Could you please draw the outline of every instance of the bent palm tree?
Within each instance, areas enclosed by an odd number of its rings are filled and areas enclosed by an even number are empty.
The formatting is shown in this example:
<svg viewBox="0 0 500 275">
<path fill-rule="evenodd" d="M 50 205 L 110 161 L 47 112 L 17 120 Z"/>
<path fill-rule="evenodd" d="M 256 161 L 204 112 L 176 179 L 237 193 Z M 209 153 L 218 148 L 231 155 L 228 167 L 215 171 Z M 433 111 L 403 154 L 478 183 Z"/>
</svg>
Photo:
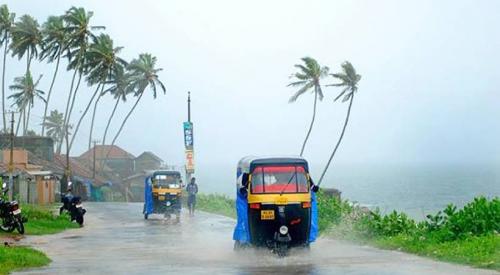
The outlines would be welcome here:
<svg viewBox="0 0 500 275">
<path fill-rule="evenodd" d="M 107 134 L 112 120 L 115 114 L 118 105 L 120 101 L 126 102 L 127 98 L 126 98 L 129 93 L 134 92 L 130 87 L 131 78 L 129 74 L 127 74 L 122 66 L 118 66 L 112 73 L 110 76 L 110 80 L 105 83 L 108 85 L 113 85 L 103 92 L 112 94 L 116 101 L 113 109 L 109 117 L 103 136 L 102 141 L 102 145 L 105 145 Z"/>
<path fill-rule="evenodd" d="M 43 39 L 41 57 L 42 60 L 48 58 L 48 63 L 56 62 L 54 73 L 52 79 L 47 95 L 42 124 L 42 130 L 41 135 L 44 136 L 45 130 L 45 120 L 47 117 L 47 113 L 52 92 L 58 71 L 61 57 L 66 48 L 68 40 L 68 34 L 67 34 L 63 18 L 62 16 L 50 16 L 47 20 L 43 25 L 42 33 Z"/>
<path fill-rule="evenodd" d="M 69 123 L 74 106 L 76 96 L 80 83 L 82 77 L 85 73 L 85 60 L 87 49 L 88 49 L 89 39 L 95 39 L 96 37 L 92 31 L 105 28 L 101 26 L 90 26 L 90 20 L 93 16 L 93 11 L 87 11 L 83 8 L 71 7 L 64 16 L 64 20 L 66 23 L 66 30 L 69 36 L 68 46 L 69 50 L 67 56 L 69 60 L 68 70 L 74 70 L 67 101 L 64 120 L 66 125 Z M 78 80 L 75 87 L 75 80 L 78 73 Z"/>
<path fill-rule="evenodd" d="M 302 156 L 314 124 L 316 112 L 317 103 L 318 97 L 320 101 L 324 98 L 321 88 L 320 79 L 324 78 L 328 74 L 329 68 L 325 66 L 321 67 L 315 59 L 309 57 L 305 57 L 301 59 L 305 65 L 297 64 L 294 66 L 299 69 L 299 72 L 294 73 L 291 77 L 295 78 L 297 80 L 287 85 L 294 87 L 300 86 L 301 88 L 289 99 L 289 103 L 295 102 L 300 96 L 311 89 L 314 94 L 313 116 L 307 133 L 305 138 L 300 152 L 300 156 Z"/>
<path fill-rule="evenodd" d="M 125 66 L 126 62 L 117 56 L 122 48 L 120 47 L 113 47 L 113 41 L 107 34 L 102 34 L 95 38 L 93 43 L 90 46 L 86 54 L 86 62 L 85 66 L 88 73 L 87 79 L 90 85 L 94 85 L 97 84 L 97 88 L 86 107 L 76 126 L 69 146 L 72 147 L 74 140 L 81 124 L 96 96 L 98 95 L 98 100 L 102 96 L 105 83 L 111 72 L 118 66 Z M 93 120 L 91 126 L 93 129 Z"/>
<path fill-rule="evenodd" d="M 131 75 L 130 89 L 135 90 L 136 101 L 122 122 L 118 131 L 112 140 L 111 147 L 115 144 L 116 141 L 124 127 L 127 121 L 137 106 L 139 102 L 144 94 L 146 88 L 150 87 L 153 92 L 153 97 L 156 98 L 157 96 L 157 85 L 159 85 L 164 94 L 166 90 L 164 85 L 158 78 L 158 72 L 162 70 L 161 68 L 155 68 L 156 63 L 157 59 L 150 54 L 146 53 L 144 54 L 140 54 L 137 59 L 132 60 L 128 67 Z"/>
<path fill-rule="evenodd" d="M 343 138 L 349 119 L 354 96 L 358 89 L 358 83 L 361 79 L 361 75 L 357 74 L 356 71 L 350 62 L 346 61 L 341 65 L 342 72 L 335 74 L 330 75 L 338 79 L 342 82 L 336 84 L 326 85 L 329 86 L 342 87 L 343 89 L 341 93 L 333 100 L 336 101 L 342 97 L 343 97 L 342 102 L 349 101 L 349 104 L 346 117 L 341 134 L 327 163 L 322 173 L 318 183 L 318 187 L 320 185 L 339 146 Z"/>
<path fill-rule="evenodd" d="M 23 15 L 18 22 L 15 23 L 12 29 L 11 36 L 12 34 L 12 42 L 11 47 L 13 56 L 17 56 L 20 60 L 25 54 L 27 63 L 26 72 L 30 71 L 30 65 L 33 58 L 37 58 L 38 54 L 38 47 L 42 41 L 42 35 L 39 26 L 38 22 L 32 17 L 28 15 Z"/>
<path fill-rule="evenodd" d="M 30 112 L 31 108 L 33 108 L 35 99 L 38 98 L 45 102 L 45 100 L 43 97 L 44 93 L 42 90 L 36 89 L 42 76 L 41 75 L 35 83 L 29 71 L 25 76 L 21 77 L 16 77 L 13 85 L 9 86 L 10 89 L 18 92 L 11 95 L 7 98 L 15 100 L 13 105 L 17 106 L 20 113 L 23 117 L 23 134 L 25 134 L 28 128 Z M 19 120 L 17 129 L 18 129 L 21 122 L 21 120 Z"/>
<path fill-rule="evenodd" d="M 4 133 L 7 133 L 7 124 L 5 108 L 5 80 L 6 62 L 6 58 L 9 51 L 8 47 L 11 35 L 11 33 L 15 18 L 15 14 L 10 12 L 6 4 L 0 6 L 0 46 L 4 46 L 3 58 L 2 73 L 2 102 L 3 124 L 3 129 Z"/>
<path fill-rule="evenodd" d="M 65 134 L 64 127 L 64 118 L 63 120 L 64 115 L 56 110 L 52 110 L 49 116 L 45 117 L 43 124 L 45 125 L 43 125 L 47 130 L 47 136 L 53 139 L 57 148 L 59 147 L 58 144 L 60 141 L 61 143 L 64 138 Z M 71 125 L 67 128 L 71 129 Z M 55 153 L 60 154 L 60 151 Z"/>
</svg>

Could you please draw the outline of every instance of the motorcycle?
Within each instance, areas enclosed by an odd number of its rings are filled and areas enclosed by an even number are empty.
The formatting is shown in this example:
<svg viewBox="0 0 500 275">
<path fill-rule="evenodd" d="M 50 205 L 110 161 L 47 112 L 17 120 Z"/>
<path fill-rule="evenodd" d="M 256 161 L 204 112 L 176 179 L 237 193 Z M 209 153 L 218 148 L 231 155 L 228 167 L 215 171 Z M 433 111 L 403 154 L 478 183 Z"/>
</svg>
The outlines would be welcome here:
<svg viewBox="0 0 500 275">
<path fill-rule="evenodd" d="M 22 217 L 21 210 L 17 201 L 11 201 L 5 200 L 0 197 L 0 230 L 7 232 L 11 232 L 16 229 L 20 234 L 24 234 L 25 230 L 24 227 L 24 223 L 27 222 L 27 219 Z M 2 188 L 2 197 L 6 197 L 5 196 L 8 190 L 6 183 L 3 183 Z"/>
<path fill-rule="evenodd" d="M 75 221 L 82 227 L 84 222 L 84 218 L 83 217 L 86 212 L 81 203 L 81 198 L 78 196 L 74 196 L 71 194 L 72 186 L 72 181 L 68 182 L 68 190 L 67 188 L 68 193 L 61 197 L 61 201 L 63 204 L 60 209 L 59 214 L 61 215 L 65 209 L 70 215 L 71 221 Z"/>
<path fill-rule="evenodd" d="M 81 202 L 81 198 L 77 196 L 70 196 L 66 195 L 62 197 L 62 200 L 63 204 L 61 207 L 59 212 L 61 215 L 65 209 L 70 215 L 71 221 L 75 221 L 81 226 L 83 226 L 84 220 L 84 215 L 86 212 Z"/>
</svg>

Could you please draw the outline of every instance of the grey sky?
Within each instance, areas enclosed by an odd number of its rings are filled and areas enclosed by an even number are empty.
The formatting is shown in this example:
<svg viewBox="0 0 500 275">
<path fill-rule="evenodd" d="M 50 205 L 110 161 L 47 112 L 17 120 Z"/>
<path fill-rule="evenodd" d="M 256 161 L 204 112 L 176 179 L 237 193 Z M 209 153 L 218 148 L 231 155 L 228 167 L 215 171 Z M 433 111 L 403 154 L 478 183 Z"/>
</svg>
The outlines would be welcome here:
<svg viewBox="0 0 500 275">
<path fill-rule="evenodd" d="M 154 101 L 150 95 L 146 96 L 127 126 L 117 144 L 137 155 L 144 150 L 154 150 L 169 163 L 183 163 L 182 123 L 186 118 L 185 107 L 186 91 L 192 91 L 196 158 L 199 167 L 211 162 L 235 165 L 237 159 L 246 154 L 298 154 L 311 115 L 313 96 L 307 93 L 294 104 L 286 103 L 294 90 L 286 87 L 294 66 L 302 56 L 311 56 L 338 72 L 341 61 L 350 60 L 363 77 L 354 104 L 352 118 L 343 144 L 336 160 L 341 163 L 359 162 L 428 163 L 471 162 L 499 162 L 500 124 L 499 120 L 500 50 L 500 2 L 495 1 L 176 1 L 57 1 L 6 1 L 10 8 L 19 15 L 26 13 L 33 14 L 42 24 L 48 15 L 59 15 L 73 5 L 95 11 L 93 25 L 104 25 L 116 44 L 124 46 L 123 55 L 128 61 L 143 51 L 158 56 L 158 65 L 165 70 L 159 75 L 167 86 L 168 92 Z M 318 119 L 305 155 L 315 163 L 323 164 L 327 159 L 340 131 L 347 105 L 332 102 L 338 90 L 328 87 L 324 101 L 319 104 Z M 51 107 L 62 111 L 70 79 L 69 75 L 63 75 L 57 82 Z M 100 139 L 112 102 L 107 98 L 99 110 L 100 119 L 96 128 Z M 33 74 L 44 73 L 43 89 L 47 91 L 53 65 L 34 65 Z M 83 127 L 73 154 L 78 154 L 87 149 L 88 124 Z M 8 81 L 22 73 L 25 64 L 9 59 Z M 91 88 L 81 89 L 82 101 L 90 94 Z M 131 100 L 117 117 L 121 118 L 132 104 Z M 42 111 L 40 103 L 34 114 L 41 116 Z"/>
</svg>

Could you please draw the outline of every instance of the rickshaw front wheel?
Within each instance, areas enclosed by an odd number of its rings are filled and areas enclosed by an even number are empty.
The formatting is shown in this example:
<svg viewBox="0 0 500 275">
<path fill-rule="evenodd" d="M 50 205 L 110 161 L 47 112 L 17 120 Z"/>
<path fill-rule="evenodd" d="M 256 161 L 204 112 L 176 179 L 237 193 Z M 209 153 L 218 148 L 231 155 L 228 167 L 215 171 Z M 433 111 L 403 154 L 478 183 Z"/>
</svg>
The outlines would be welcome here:
<svg viewBox="0 0 500 275">
<path fill-rule="evenodd" d="M 148 214 L 146 212 L 144 215 L 144 219 L 147 220 L 148 218 Z"/>
</svg>

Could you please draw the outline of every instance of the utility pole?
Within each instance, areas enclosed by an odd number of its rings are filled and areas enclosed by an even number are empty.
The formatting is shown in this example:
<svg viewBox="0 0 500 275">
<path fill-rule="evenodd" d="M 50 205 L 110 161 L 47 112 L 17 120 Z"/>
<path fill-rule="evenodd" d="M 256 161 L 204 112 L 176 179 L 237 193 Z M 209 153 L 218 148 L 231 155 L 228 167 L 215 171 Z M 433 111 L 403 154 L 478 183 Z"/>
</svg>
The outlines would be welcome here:
<svg viewBox="0 0 500 275">
<path fill-rule="evenodd" d="M 191 122 L 191 102 L 190 95 L 190 91 L 188 91 L 188 122 Z"/>
<path fill-rule="evenodd" d="M 14 122 L 15 124 L 14 116 L 14 112 L 11 112 L 11 120 L 10 143 L 10 156 L 8 168 L 9 172 L 9 200 L 12 200 L 13 194 L 13 173 L 14 167 L 13 158 L 14 138 Z"/>
<path fill-rule="evenodd" d="M 95 185 L 96 179 L 96 149 L 97 143 L 101 142 L 98 140 L 94 140 L 92 141 L 93 143 L 93 180 Z"/>
</svg>

